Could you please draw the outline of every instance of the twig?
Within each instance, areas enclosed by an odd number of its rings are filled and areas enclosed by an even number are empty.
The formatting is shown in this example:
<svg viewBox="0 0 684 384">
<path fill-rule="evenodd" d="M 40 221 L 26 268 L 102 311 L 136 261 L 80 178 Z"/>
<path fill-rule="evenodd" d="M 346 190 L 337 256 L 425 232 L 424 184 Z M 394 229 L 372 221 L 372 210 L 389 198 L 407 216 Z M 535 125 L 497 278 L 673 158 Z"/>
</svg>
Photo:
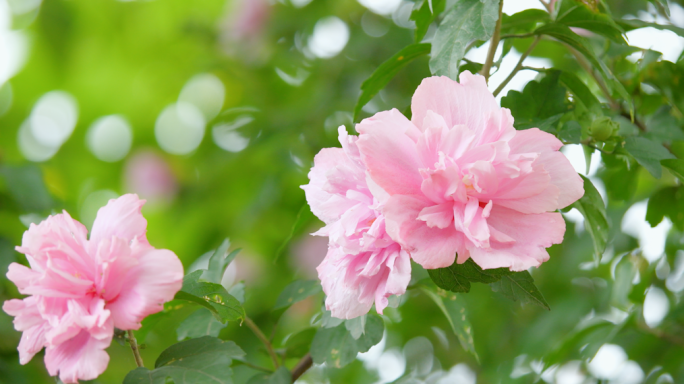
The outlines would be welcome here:
<svg viewBox="0 0 684 384">
<path fill-rule="evenodd" d="M 582 68 L 593 77 L 595 81 L 603 93 L 606 97 L 612 109 L 619 110 L 621 109 L 619 103 L 613 99 L 612 95 L 604 81 L 597 75 L 590 63 L 584 58 L 585 57 L 572 47 L 566 44 L 566 46 L 576 59 Z"/>
<path fill-rule="evenodd" d="M 292 381 L 293 383 L 301 376 L 312 366 L 313 362 L 311 355 L 308 352 L 297 364 L 292 370 Z"/>
<path fill-rule="evenodd" d="M 531 37 L 536 35 L 533 33 L 527 33 L 525 34 L 512 34 L 502 35 L 500 36 L 500 40 L 508 39 L 513 38 L 526 38 Z"/>
<path fill-rule="evenodd" d="M 249 317 L 245 316 L 245 323 L 253 332 L 260 340 L 265 346 L 270 357 L 274 365 L 276 370 L 280 365 L 276 354 L 271 343 L 267 337 L 263 333 L 260 329 Z"/>
<path fill-rule="evenodd" d="M 141 356 L 140 353 L 138 345 L 132 330 L 127 330 L 127 334 L 129 343 L 132 351 L 135 358 L 136 363 L 138 367 L 144 367 L 143 361 Z"/>
<path fill-rule="evenodd" d="M 503 4 L 504 0 L 499 0 L 499 8 L 498 19 L 496 23 L 495 28 L 493 35 L 491 39 L 487 57 L 483 67 L 479 74 L 484 76 L 486 82 L 488 82 L 492 65 L 496 51 L 498 47 L 500 39 L 500 35 L 502 20 L 502 14 Z"/>
<path fill-rule="evenodd" d="M 493 93 L 494 96 L 497 96 L 522 68 L 524 60 L 529 56 L 532 51 L 536 46 L 540 40 L 542 36 L 538 35 L 527 50 L 523 54 L 518 62 L 516 66 L 506 79 L 501 83 Z"/>
</svg>

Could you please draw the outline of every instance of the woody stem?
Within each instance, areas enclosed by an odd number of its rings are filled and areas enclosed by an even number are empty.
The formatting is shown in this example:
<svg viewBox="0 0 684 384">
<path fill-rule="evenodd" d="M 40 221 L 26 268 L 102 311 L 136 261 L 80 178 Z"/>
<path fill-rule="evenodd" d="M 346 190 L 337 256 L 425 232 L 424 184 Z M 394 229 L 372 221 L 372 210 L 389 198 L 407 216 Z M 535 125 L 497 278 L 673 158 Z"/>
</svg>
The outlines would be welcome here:
<svg viewBox="0 0 684 384">
<path fill-rule="evenodd" d="M 135 358 L 136 363 L 138 367 L 144 367 L 143 361 L 140 352 L 138 345 L 132 330 L 128 330 L 127 333 L 128 340 L 131 347 L 131 349 Z"/>
</svg>

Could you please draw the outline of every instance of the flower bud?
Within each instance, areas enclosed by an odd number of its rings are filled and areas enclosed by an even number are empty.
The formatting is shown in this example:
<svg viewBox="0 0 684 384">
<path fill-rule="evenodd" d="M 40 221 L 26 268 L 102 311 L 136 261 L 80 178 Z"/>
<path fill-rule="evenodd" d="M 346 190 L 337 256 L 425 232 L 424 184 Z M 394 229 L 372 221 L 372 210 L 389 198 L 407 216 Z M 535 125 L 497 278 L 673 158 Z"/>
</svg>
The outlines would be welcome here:
<svg viewBox="0 0 684 384">
<path fill-rule="evenodd" d="M 595 139 L 599 141 L 604 141 L 608 139 L 615 133 L 619 130 L 619 123 L 612 121 L 610 117 L 603 116 L 598 118 L 593 121 L 590 127 L 589 132 L 591 136 Z"/>
</svg>

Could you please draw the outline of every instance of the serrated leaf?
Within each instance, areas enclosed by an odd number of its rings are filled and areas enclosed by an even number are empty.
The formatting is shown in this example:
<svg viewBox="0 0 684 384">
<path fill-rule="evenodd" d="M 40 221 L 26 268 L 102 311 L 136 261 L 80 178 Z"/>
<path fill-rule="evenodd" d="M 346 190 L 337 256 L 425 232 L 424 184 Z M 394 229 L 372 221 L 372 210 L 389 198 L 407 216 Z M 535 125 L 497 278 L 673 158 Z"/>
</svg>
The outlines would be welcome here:
<svg viewBox="0 0 684 384">
<path fill-rule="evenodd" d="M 585 3 L 575 0 L 563 0 L 560 5 L 556 22 L 572 27 L 585 29 L 603 36 L 619 44 L 627 44 L 623 36 L 624 30 L 609 16 L 597 10 L 590 9 Z"/>
<path fill-rule="evenodd" d="M 566 101 L 566 89 L 558 83 L 561 75 L 560 71 L 549 71 L 545 77 L 539 81 L 532 81 L 527 84 L 522 92 L 511 90 L 501 101 L 501 106 L 510 109 L 515 120 L 514 123 L 516 129 L 526 129 L 535 127 L 548 132 L 555 133 L 555 128 L 554 124 L 558 122 L 564 113 L 568 112 L 568 105 Z"/>
<path fill-rule="evenodd" d="M 289 337 L 284 344 L 284 346 L 286 349 L 285 355 L 289 358 L 296 357 L 301 357 L 308 353 L 310 349 L 312 341 L 318 329 L 312 327 L 303 330 Z"/>
<path fill-rule="evenodd" d="M 469 292 L 471 282 L 491 283 L 500 280 L 502 276 L 512 273 L 506 268 L 490 269 L 484 270 L 477 265 L 472 259 L 468 259 L 465 263 L 459 264 L 456 262 L 447 268 L 429 269 L 427 271 L 433 282 L 439 287 L 448 291 L 457 292 Z"/>
<path fill-rule="evenodd" d="M 554 38 L 568 45 L 573 48 L 585 57 L 589 62 L 601 75 L 610 89 L 618 94 L 623 100 L 629 104 L 631 113 L 633 111 L 632 100 L 631 96 L 624 87 L 606 65 L 596 56 L 587 40 L 573 32 L 567 25 L 556 23 L 549 23 L 535 30 L 535 34 L 540 35 L 546 35 Z"/>
<path fill-rule="evenodd" d="M 413 60 L 419 57 L 430 53 L 431 44 L 413 44 L 404 48 L 385 62 L 381 64 L 361 86 L 361 93 L 354 109 L 354 121 L 357 121 L 361 109 L 382 89 L 386 86 L 393 77 L 404 67 Z"/>
<path fill-rule="evenodd" d="M 279 296 L 274 307 L 275 310 L 287 307 L 318 293 L 322 292 L 321 286 L 319 280 L 298 280 L 291 283 L 287 286 L 285 288 Z"/>
<path fill-rule="evenodd" d="M 684 183 L 684 160 L 678 159 L 666 159 L 661 161 L 661 165 L 669 169 L 672 174 L 677 177 L 680 181 Z"/>
<path fill-rule="evenodd" d="M 365 352 L 381 341 L 384 331 L 384 324 L 382 319 L 378 316 L 373 314 L 369 314 L 366 323 L 364 334 L 357 339 L 354 339 L 350 332 L 346 329 L 345 325 L 341 324 L 333 328 L 319 328 L 312 342 L 310 352 L 313 359 L 314 363 L 319 364 L 325 363 L 332 367 L 340 368 L 354 361 L 359 352 Z"/>
<path fill-rule="evenodd" d="M 680 141 L 684 140 L 684 132 L 680 126 L 679 121 L 670 113 L 672 106 L 664 105 L 659 108 L 656 112 L 647 119 L 645 123 L 648 128 L 648 136 L 658 142 L 664 143 L 662 142 L 670 143 L 673 141 Z"/>
<path fill-rule="evenodd" d="M 421 290 L 432 299 L 446 317 L 454 333 L 457 337 L 464 350 L 472 354 L 479 362 L 479 357 L 475 349 L 472 333 L 472 326 L 468 319 L 465 307 L 458 299 L 458 295 L 439 290 L 435 290 L 427 286 L 421 286 Z"/>
<path fill-rule="evenodd" d="M 522 271 L 503 276 L 501 280 L 490 284 L 493 291 L 498 292 L 510 299 L 514 301 L 520 300 L 522 302 L 527 302 L 535 304 L 550 311 L 550 308 L 542 294 L 536 286 L 532 277 L 528 271 Z"/>
<path fill-rule="evenodd" d="M 498 16 L 499 0 L 459 0 L 452 8 L 447 10 L 445 16 L 438 27 L 432 42 L 431 56 L 429 66 L 432 74 L 447 76 L 457 81 L 460 63 L 464 56 L 468 44 L 475 40 L 487 40 L 492 36 Z"/>
<path fill-rule="evenodd" d="M 124 384 L 165 384 L 168 378 L 172 379 L 175 384 L 232 384 L 232 370 L 230 366 L 234 358 L 242 357 L 245 353 L 233 341 L 225 341 L 212 337 L 206 336 L 200 338 L 188 340 L 175 344 L 163 351 L 155 363 L 155 369 L 138 368 L 130 372 L 124 379 Z"/>
<path fill-rule="evenodd" d="M 202 269 L 189 274 L 184 277 L 182 289 L 176 294 L 175 299 L 191 301 L 203 306 L 211 311 L 217 319 L 223 323 L 227 321 L 235 321 L 244 319 L 245 313 L 243 308 L 238 300 L 229 294 L 223 286 L 219 284 L 200 281 L 199 279 L 203 272 Z"/>
<path fill-rule="evenodd" d="M 211 282 L 220 284 L 226 268 L 235 258 L 241 249 L 237 249 L 229 253 L 228 250 L 230 246 L 230 239 L 225 239 L 212 255 L 209 260 L 208 266 L 202 275 L 202 279 Z"/>
<path fill-rule="evenodd" d="M 416 43 L 421 42 L 428 30 L 430 26 L 437 16 L 443 12 L 445 8 L 446 0 L 424 0 L 421 2 L 417 2 L 415 7 L 411 14 L 410 19 L 416 23 L 416 29 L 414 34 Z"/>
<path fill-rule="evenodd" d="M 266 373 L 260 373 L 254 376 L 247 381 L 247 384 L 292 384 L 292 378 L 291 374 L 287 368 L 283 366 L 281 366 L 274 372 L 270 374 Z"/>
<path fill-rule="evenodd" d="M 177 335 L 179 341 L 189 338 L 196 338 L 204 336 L 209 336 L 218 337 L 221 330 L 227 326 L 216 319 L 212 313 L 212 312 L 205 308 L 200 308 L 185 319 L 178 327 L 176 331 Z"/>
<path fill-rule="evenodd" d="M 661 160 L 674 158 L 674 156 L 664 147 L 660 144 L 642 137 L 636 136 L 626 137 L 624 148 L 629 153 L 635 158 L 637 162 L 649 171 L 654 177 L 659 179 L 662 174 Z"/>
<path fill-rule="evenodd" d="M 606 213 L 605 204 L 601 196 L 589 179 L 581 175 L 584 183 L 584 195 L 571 206 L 575 208 L 585 217 L 585 228 L 589 233 L 593 240 L 594 246 L 594 260 L 598 261 L 605 250 L 608 239 L 609 231 L 608 223 Z"/>
<path fill-rule="evenodd" d="M 664 217 L 668 217 L 677 228 L 681 230 L 684 229 L 684 201 L 681 200 L 684 198 L 684 192 L 681 187 L 666 187 L 657 191 L 649 198 L 647 207 L 646 220 L 652 227 L 656 226 L 662 221 Z"/>
</svg>

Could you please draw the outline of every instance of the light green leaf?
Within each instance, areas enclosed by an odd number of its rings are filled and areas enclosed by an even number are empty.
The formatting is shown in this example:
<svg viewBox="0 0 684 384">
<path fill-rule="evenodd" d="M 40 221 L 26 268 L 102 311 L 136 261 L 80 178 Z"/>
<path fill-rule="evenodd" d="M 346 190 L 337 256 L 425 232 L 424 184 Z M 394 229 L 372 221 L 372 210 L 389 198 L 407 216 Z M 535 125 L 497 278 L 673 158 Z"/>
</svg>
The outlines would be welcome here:
<svg viewBox="0 0 684 384">
<path fill-rule="evenodd" d="M 385 62 L 381 64 L 361 86 L 361 93 L 354 109 L 354 120 L 356 122 L 363 106 L 367 104 L 381 89 L 383 89 L 396 74 L 411 61 L 430 52 L 431 44 L 413 44 L 404 48 Z"/>
<path fill-rule="evenodd" d="M 433 39 L 429 66 L 433 75 L 442 75 L 457 80 L 460 63 L 465 55 L 468 44 L 475 40 L 487 40 L 492 36 L 498 16 L 499 0 L 459 0 L 452 8 L 446 11 L 446 15 L 440 24 Z"/>
<path fill-rule="evenodd" d="M 124 384 L 167 384 L 167 378 L 171 378 L 175 384 L 232 384 L 232 370 L 230 366 L 234 358 L 242 357 L 245 353 L 232 341 L 225 341 L 212 337 L 207 336 L 193 339 L 175 344 L 163 351 L 155 363 L 155 369 L 138 368 L 130 372 L 124 380 Z"/>
<path fill-rule="evenodd" d="M 585 217 L 585 228 L 589 233 L 593 240 L 594 246 L 594 258 L 597 263 L 605 250 L 608 239 L 609 230 L 606 213 L 605 204 L 601 196 L 589 179 L 581 175 L 584 183 L 584 193 L 583 197 L 571 205 L 575 208 Z"/>
<path fill-rule="evenodd" d="M 502 15 L 501 35 L 530 33 L 538 27 L 542 23 L 546 23 L 550 21 L 549 13 L 540 9 L 528 9 L 509 16 L 505 14 Z"/>
<path fill-rule="evenodd" d="M 279 296 L 274 307 L 275 310 L 287 307 L 318 293 L 322 292 L 321 286 L 319 280 L 298 280 L 291 283 L 287 286 L 285 288 Z"/>
<path fill-rule="evenodd" d="M 635 158 L 637 162 L 645 168 L 656 178 L 660 178 L 662 174 L 661 160 L 674 158 L 674 156 L 664 147 L 660 144 L 642 137 L 632 136 L 626 138 L 624 148 L 628 152 Z"/>
<path fill-rule="evenodd" d="M 244 319 L 245 315 L 244 309 L 236 298 L 230 295 L 222 285 L 200 281 L 199 279 L 203 272 L 202 269 L 189 274 L 184 277 L 182 289 L 176 294 L 175 299 L 191 301 L 203 306 L 211 311 L 217 319 L 223 323 L 227 321 L 235 321 Z"/>
<path fill-rule="evenodd" d="M 415 7 L 411 14 L 410 19 L 416 23 L 415 38 L 415 42 L 417 43 L 421 42 L 427 32 L 429 27 L 439 14 L 443 12 L 445 8 L 446 0 L 422 0 L 417 2 Z"/>
<path fill-rule="evenodd" d="M 174 300 L 164 303 L 164 310 L 146 317 L 142 322 L 142 327 L 133 332 L 138 344 L 143 344 L 145 341 L 148 334 L 158 323 L 166 318 L 170 317 L 173 312 L 189 306 L 193 306 L 193 304 L 184 300 Z"/>
<path fill-rule="evenodd" d="M 560 82 L 567 87 L 570 92 L 575 96 L 575 99 L 582 103 L 586 109 L 590 109 L 594 107 L 600 107 L 600 102 L 583 81 L 579 79 L 576 75 L 570 72 L 561 71 Z"/>
<path fill-rule="evenodd" d="M 475 349 L 472 333 L 472 326 L 467 317 L 465 306 L 458 299 L 458 295 L 444 291 L 438 288 L 434 289 L 427 286 L 421 285 L 421 289 L 427 296 L 431 298 L 440 309 L 447 319 L 454 333 L 457 337 L 464 350 L 470 353 L 479 361 L 479 357 Z"/>
<path fill-rule="evenodd" d="M 223 242 L 210 257 L 207 270 L 202 274 L 202 279 L 210 282 L 220 284 L 226 268 L 234 259 L 240 250 L 238 249 L 228 253 L 228 250 L 230 246 L 230 240 L 226 238 Z"/>
<path fill-rule="evenodd" d="M 247 384 L 292 384 L 292 378 L 291 374 L 287 368 L 281 365 L 275 372 L 271 374 L 265 373 L 260 373 L 254 376 L 247 381 Z"/>
<path fill-rule="evenodd" d="M 550 309 L 548 304 L 539 290 L 536 286 L 532 277 L 528 271 L 522 271 L 503 276 L 501 280 L 490 284 L 493 291 L 498 292 L 510 299 L 514 301 L 529 302 L 537 305 L 550 311 Z"/>
<path fill-rule="evenodd" d="M 363 315 L 352 319 L 345 320 L 345 327 L 351 334 L 354 339 L 358 339 L 364 332 L 366 321 L 367 315 Z"/>
<path fill-rule="evenodd" d="M 176 331 L 177 335 L 179 341 L 189 338 L 196 338 L 204 336 L 209 336 L 218 337 L 221 330 L 227 326 L 219 321 L 213 316 L 212 312 L 205 308 L 200 308 L 185 319 L 178 327 Z"/>
<path fill-rule="evenodd" d="M 680 159 L 666 159 L 661 161 L 661 165 L 669 169 L 671 173 L 675 176 L 682 182 L 684 182 L 684 160 Z"/>
<path fill-rule="evenodd" d="M 627 44 L 623 36 L 624 30 L 609 16 L 599 11 L 598 9 L 594 10 L 590 9 L 585 3 L 577 0 L 563 0 L 560 5 L 556 22 L 572 27 L 582 28 L 603 36 L 619 44 Z"/>
<path fill-rule="evenodd" d="M 289 358 L 297 357 L 301 357 L 308 353 L 310 349 L 312 341 L 317 331 L 317 328 L 311 327 L 303 330 L 287 338 L 283 346 L 286 348 L 285 356 Z"/>
<path fill-rule="evenodd" d="M 366 352 L 374 345 L 380 342 L 383 336 L 384 330 L 384 322 L 379 316 L 369 313 L 366 323 L 364 334 L 357 339 L 354 339 L 350 332 L 341 324 L 333 328 L 319 328 L 312 342 L 310 352 L 315 364 L 327 363 L 330 367 L 340 368 L 354 361 L 359 352 Z"/>
<path fill-rule="evenodd" d="M 657 191 L 649 198 L 647 207 L 646 220 L 653 228 L 661 222 L 664 217 L 668 217 L 679 230 L 684 230 L 684 191 L 681 187 L 666 187 Z"/>
</svg>

